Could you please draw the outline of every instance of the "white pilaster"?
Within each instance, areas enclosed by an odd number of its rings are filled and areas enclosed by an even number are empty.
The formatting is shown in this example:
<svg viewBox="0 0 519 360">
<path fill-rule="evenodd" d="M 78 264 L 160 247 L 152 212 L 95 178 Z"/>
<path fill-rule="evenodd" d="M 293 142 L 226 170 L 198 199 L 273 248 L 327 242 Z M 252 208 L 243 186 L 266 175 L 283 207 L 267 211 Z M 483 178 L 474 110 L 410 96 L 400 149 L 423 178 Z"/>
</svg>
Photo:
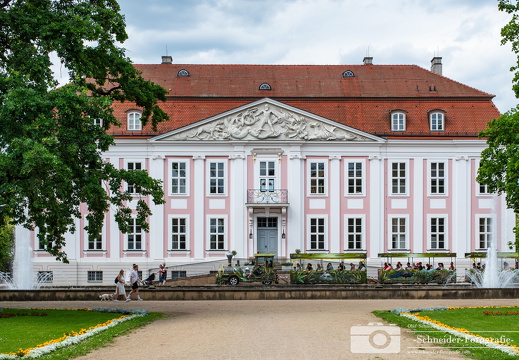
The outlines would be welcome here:
<svg viewBox="0 0 519 360">
<path fill-rule="evenodd" d="M 340 245 L 341 233 L 340 235 L 341 225 L 341 211 L 340 207 L 341 197 L 341 176 L 340 171 L 341 155 L 330 155 L 329 170 L 329 191 L 328 193 L 330 205 L 329 214 L 329 222 L 330 220 L 329 229 L 330 229 L 329 236 L 329 251 L 332 253 L 337 253 L 341 252 Z"/>
<path fill-rule="evenodd" d="M 194 254 L 195 260 L 201 260 L 205 258 L 204 250 L 205 246 L 205 235 L 206 231 L 205 220 L 205 204 L 204 200 L 205 188 L 205 156 L 198 155 L 193 156 L 194 162 L 194 168 L 192 174 L 192 182 L 193 186 L 192 190 L 192 194 L 194 198 L 194 213 L 195 215 L 193 220 L 194 226 Z"/>
</svg>

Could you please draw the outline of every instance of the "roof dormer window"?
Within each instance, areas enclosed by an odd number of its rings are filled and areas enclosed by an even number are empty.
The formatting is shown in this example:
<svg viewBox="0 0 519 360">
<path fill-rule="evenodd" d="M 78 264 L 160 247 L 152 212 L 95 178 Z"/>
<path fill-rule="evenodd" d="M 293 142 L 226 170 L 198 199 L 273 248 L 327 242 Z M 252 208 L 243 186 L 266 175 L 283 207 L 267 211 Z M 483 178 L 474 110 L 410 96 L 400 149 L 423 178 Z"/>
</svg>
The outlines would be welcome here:
<svg viewBox="0 0 519 360">
<path fill-rule="evenodd" d="M 442 111 L 438 111 L 437 110 L 429 112 L 430 131 L 444 131 L 445 129 L 445 113 Z"/>
<path fill-rule="evenodd" d="M 131 111 L 127 113 L 127 130 L 130 131 L 138 131 L 142 130 L 141 115 L 141 113 L 136 111 Z"/>
<path fill-rule="evenodd" d="M 259 86 L 259 90 L 272 90 L 271 86 L 267 83 L 263 83 Z"/>
<path fill-rule="evenodd" d="M 351 70 L 347 70 L 343 72 L 342 75 L 343 78 L 348 77 L 354 77 L 354 73 Z"/>
<path fill-rule="evenodd" d="M 401 110 L 394 110 L 390 112 L 391 124 L 391 131 L 406 131 L 406 112 Z"/>
<path fill-rule="evenodd" d="M 182 69 L 178 71 L 177 76 L 180 77 L 189 77 L 190 75 L 190 74 L 187 70 L 183 69 Z"/>
</svg>

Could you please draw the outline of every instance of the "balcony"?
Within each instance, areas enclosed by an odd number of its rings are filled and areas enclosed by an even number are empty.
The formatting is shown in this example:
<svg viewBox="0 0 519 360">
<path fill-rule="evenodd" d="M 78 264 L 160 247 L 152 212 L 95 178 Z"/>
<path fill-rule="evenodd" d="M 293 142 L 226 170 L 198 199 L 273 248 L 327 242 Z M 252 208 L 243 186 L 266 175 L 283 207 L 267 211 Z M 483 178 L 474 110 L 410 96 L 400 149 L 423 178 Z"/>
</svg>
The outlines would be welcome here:
<svg viewBox="0 0 519 360">
<path fill-rule="evenodd" d="M 271 191 L 262 191 L 259 189 L 247 189 L 247 204 L 252 205 L 258 204 L 259 205 L 273 205 L 288 206 L 288 189 L 275 189 Z"/>
</svg>

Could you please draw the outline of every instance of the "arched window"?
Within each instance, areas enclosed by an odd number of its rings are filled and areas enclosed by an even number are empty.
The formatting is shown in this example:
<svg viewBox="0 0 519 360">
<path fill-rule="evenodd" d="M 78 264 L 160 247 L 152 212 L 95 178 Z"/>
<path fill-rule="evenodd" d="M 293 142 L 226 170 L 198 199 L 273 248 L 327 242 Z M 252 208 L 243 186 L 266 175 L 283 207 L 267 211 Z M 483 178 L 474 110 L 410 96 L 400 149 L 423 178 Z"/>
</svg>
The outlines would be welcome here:
<svg viewBox="0 0 519 360">
<path fill-rule="evenodd" d="M 400 111 L 396 111 L 391 113 L 391 131 L 405 131 L 406 129 L 406 114 Z"/>
<path fill-rule="evenodd" d="M 183 69 L 182 69 L 178 71 L 177 76 L 180 77 L 189 77 L 190 75 L 190 74 L 187 70 Z"/>
<path fill-rule="evenodd" d="M 351 70 L 347 70 L 342 73 L 342 77 L 354 77 L 354 73 Z"/>
<path fill-rule="evenodd" d="M 440 112 L 436 111 L 434 112 L 430 112 L 429 116 L 430 128 L 431 131 L 444 131 L 445 129 L 445 116 L 443 112 Z"/>
<path fill-rule="evenodd" d="M 141 116 L 141 113 L 139 112 L 132 111 L 127 114 L 127 130 L 132 131 L 138 131 L 142 130 L 142 124 L 140 120 Z"/>
<path fill-rule="evenodd" d="M 272 90 L 270 85 L 267 83 L 263 83 L 259 86 L 259 90 Z"/>
</svg>

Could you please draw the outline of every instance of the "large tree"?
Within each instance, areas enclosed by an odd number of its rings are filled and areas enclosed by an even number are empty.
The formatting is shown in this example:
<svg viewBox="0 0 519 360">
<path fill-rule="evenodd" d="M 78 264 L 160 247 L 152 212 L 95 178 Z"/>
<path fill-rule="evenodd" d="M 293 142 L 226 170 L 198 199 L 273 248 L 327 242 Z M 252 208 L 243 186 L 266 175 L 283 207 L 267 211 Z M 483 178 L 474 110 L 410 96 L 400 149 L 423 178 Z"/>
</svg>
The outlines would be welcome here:
<svg viewBox="0 0 519 360">
<path fill-rule="evenodd" d="M 153 128 L 168 117 L 158 105 L 158 101 L 165 100 L 166 91 L 159 86 L 143 79 L 133 66 L 121 45 L 127 38 L 124 17 L 116 0 L 0 0 L 0 204 L 6 205 L 4 212 L 11 222 L 36 230 L 39 241 L 57 260 L 68 261 L 64 250 L 64 233 L 76 231 L 75 223 L 80 214 L 80 204 L 86 204 L 88 211 L 86 229 L 93 240 L 100 233 L 106 212 L 112 207 L 121 230 L 127 233 L 132 211 L 127 205 L 133 197 L 126 190 L 125 183 L 135 184 L 141 189 L 137 207 L 138 221 L 147 231 L 147 219 L 152 212 L 144 199 L 148 196 L 158 205 L 164 202 L 161 182 L 151 178 L 143 171 L 130 171 L 117 168 L 103 159 L 102 155 L 115 141 L 105 131 L 120 124 L 113 114 L 111 106 L 113 101 L 131 101 L 141 108 L 143 125 L 150 123 Z M 69 74 L 67 85 L 59 86 L 52 73 L 53 62 L 58 62 Z M 95 127 L 94 120 L 103 124 Z"/>
<path fill-rule="evenodd" d="M 505 194 L 507 205 L 519 214 L 519 105 L 488 124 L 488 128 L 480 133 L 480 137 L 487 138 L 488 147 L 481 153 L 481 165 L 479 169 L 477 179 L 480 183 L 488 185 L 490 191 L 500 194 Z M 510 43 L 513 51 L 517 56 L 517 64 L 510 69 L 514 74 L 512 89 L 519 98 L 519 20 L 518 15 L 519 5 L 517 0 L 498 0 L 498 10 L 512 14 L 512 19 L 501 29 L 502 45 Z M 519 229 L 517 223 L 514 230 L 516 235 L 515 248 L 519 250 Z"/>
</svg>

